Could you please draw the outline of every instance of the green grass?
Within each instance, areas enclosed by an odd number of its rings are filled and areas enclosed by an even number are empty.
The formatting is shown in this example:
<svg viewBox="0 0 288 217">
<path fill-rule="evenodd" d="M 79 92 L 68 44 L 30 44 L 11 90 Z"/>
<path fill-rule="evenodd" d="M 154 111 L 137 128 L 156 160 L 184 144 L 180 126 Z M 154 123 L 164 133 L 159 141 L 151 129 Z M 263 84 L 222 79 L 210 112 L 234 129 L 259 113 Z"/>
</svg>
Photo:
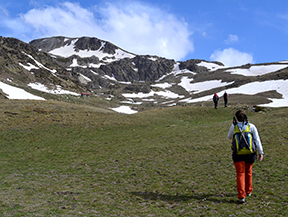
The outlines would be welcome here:
<svg viewBox="0 0 288 217">
<path fill-rule="evenodd" d="M 1 130 L 0 137 L 0 216 L 288 216 L 287 170 L 288 138 L 287 134 L 288 124 L 287 108 L 273 109 L 257 113 L 247 112 L 249 120 L 257 126 L 263 143 L 265 155 L 262 163 L 256 162 L 253 168 L 253 176 L 254 192 L 244 205 L 237 204 L 236 178 L 234 166 L 232 162 L 230 141 L 226 137 L 235 111 L 233 107 L 214 109 L 210 107 L 177 107 L 153 110 L 132 115 L 112 113 L 104 109 L 59 102 L 11 101 L 3 100 L 0 109 Z"/>
</svg>

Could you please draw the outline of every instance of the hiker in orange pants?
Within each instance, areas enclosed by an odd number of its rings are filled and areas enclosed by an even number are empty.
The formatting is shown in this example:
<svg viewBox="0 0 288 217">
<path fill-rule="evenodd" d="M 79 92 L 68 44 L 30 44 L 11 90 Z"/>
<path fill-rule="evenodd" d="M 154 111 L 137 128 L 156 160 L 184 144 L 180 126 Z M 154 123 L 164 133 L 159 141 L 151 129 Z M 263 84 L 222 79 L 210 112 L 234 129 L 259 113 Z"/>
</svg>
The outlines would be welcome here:
<svg viewBox="0 0 288 217">
<path fill-rule="evenodd" d="M 252 182 L 252 169 L 253 163 L 245 163 L 247 162 L 245 161 L 241 161 L 237 162 L 234 162 L 235 167 L 236 171 L 237 180 L 237 184 L 238 198 L 241 199 L 246 197 L 246 195 L 251 195 L 253 189 Z M 255 154 L 252 154 L 252 156 L 246 156 L 250 158 L 250 160 L 254 161 L 256 156 Z M 249 162 L 249 158 L 248 161 Z"/>
<path fill-rule="evenodd" d="M 252 190 L 253 192 L 252 179 L 252 167 L 257 157 L 256 150 L 254 153 L 248 154 L 237 154 L 234 150 L 232 156 L 236 171 L 237 181 L 238 200 L 241 204 L 245 202 L 245 197 L 247 196 L 251 196 Z M 242 124 L 242 128 L 244 123 L 248 124 L 247 116 L 246 115 L 243 110 L 238 110 L 235 115 L 237 120 L 237 121 L 231 125 L 228 135 L 227 134 L 228 139 L 233 139 L 233 137 L 236 131 L 235 132 L 235 127 Z M 258 150 L 259 156 L 258 158 L 259 162 L 263 160 L 263 153 L 264 155 L 263 149 L 259 135 L 256 126 L 251 123 L 249 123 L 250 130 L 252 135 L 252 141 L 256 146 Z"/>
</svg>

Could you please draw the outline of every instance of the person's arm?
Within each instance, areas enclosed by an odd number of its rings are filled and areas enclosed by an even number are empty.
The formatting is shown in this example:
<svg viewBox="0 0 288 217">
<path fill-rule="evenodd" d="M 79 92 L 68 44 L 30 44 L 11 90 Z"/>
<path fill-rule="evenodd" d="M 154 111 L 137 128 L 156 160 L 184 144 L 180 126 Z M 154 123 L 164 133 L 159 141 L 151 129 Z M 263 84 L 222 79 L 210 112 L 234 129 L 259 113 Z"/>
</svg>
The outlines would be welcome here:
<svg viewBox="0 0 288 217">
<path fill-rule="evenodd" d="M 251 128 L 250 128 L 253 135 L 253 139 L 255 143 L 258 150 L 259 155 L 258 158 L 259 162 L 261 162 L 262 161 L 264 156 L 262 155 L 264 155 L 263 148 L 260 138 L 258 131 L 255 125 L 250 123 Z"/>
<path fill-rule="evenodd" d="M 232 124 L 229 130 L 227 137 L 229 139 L 233 139 L 234 129 L 234 125 Z"/>
</svg>

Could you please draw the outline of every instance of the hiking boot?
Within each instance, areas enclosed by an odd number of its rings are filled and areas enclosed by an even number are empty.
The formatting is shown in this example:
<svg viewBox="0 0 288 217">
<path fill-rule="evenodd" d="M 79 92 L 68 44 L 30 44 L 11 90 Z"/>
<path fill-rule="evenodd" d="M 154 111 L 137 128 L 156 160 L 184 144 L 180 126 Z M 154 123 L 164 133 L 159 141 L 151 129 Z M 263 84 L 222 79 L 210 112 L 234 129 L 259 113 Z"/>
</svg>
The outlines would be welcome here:
<svg viewBox="0 0 288 217">
<path fill-rule="evenodd" d="M 246 195 L 247 196 L 251 196 L 252 194 L 252 192 Z"/>
<path fill-rule="evenodd" d="M 243 203 L 245 203 L 245 198 L 240 198 L 242 199 L 238 199 L 238 202 L 242 204 Z"/>
</svg>

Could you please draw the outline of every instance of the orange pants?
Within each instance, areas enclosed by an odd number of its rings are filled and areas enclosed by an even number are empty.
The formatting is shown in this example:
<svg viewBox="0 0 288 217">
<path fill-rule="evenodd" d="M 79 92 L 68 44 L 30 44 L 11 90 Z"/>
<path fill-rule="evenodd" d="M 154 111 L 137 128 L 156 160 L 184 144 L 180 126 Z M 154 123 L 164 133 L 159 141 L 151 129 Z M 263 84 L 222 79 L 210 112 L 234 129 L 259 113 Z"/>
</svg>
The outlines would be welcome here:
<svg viewBox="0 0 288 217">
<path fill-rule="evenodd" d="M 251 193 L 253 189 L 252 184 L 252 169 L 253 163 L 245 163 L 245 161 L 242 161 L 234 163 L 236 169 L 237 179 L 237 185 L 238 197 L 239 199 L 244 198 L 247 196 L 245 195 Z"/>
</svg>

